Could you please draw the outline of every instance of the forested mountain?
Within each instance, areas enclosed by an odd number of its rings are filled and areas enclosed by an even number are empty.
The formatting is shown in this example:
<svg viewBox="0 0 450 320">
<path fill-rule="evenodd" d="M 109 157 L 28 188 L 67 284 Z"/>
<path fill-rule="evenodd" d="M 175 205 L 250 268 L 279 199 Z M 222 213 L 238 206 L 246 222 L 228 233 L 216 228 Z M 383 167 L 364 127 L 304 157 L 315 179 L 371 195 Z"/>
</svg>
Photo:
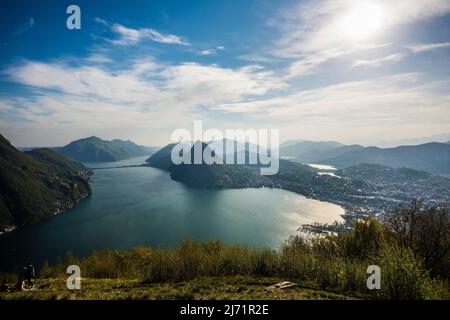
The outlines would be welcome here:
<svg viewBox="0 0 450 320">
<path fill-rule="evenodd" d="M 37 222 L 50 217 L 60 212 L 73 207 L 83 198 L 90 194 L 90 188 L 89 183 L 91 171 L 79 163 L 49 149 L 42 148 L 24 152 L 19 151 L 0 135 L 0 232 L 20 226 Z"/>
<path fill-rule="evenodd" d="M 103 140 L 95 136 L 81 139 L 74 141 L 63 147 L 54 148 L 54 150 L 74 159 L 83 162 L 111 162 L 130 158 L 138 156 L 148 155 L 154 152 L 156 148 L 141 146 L 136 144 L 129 140 L 126 141 L 117 139 L 110 141 Z"/>
</svg>

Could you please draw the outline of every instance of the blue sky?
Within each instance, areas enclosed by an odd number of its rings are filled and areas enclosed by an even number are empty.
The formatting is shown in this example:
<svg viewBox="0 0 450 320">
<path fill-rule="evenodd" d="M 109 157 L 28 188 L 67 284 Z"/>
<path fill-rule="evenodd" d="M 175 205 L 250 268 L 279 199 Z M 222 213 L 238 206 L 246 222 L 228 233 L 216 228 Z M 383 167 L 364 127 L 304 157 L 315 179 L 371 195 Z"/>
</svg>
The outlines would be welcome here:
<svg viewBox="0 0 450 320">
<path fill-rule="evenodd" d="M 278 128 L 282 139 L 336 140 L 347 143 L 388 145 L 450 139 L 450 0 L 388 0 L 248 1 L 211 1 L 43 1 L 3 1 L 0 17 L 0 132 L 18 146 L 62 145 L 76 138 L 93 135 L 107 139 L 118 138 L 129 139 L 147 145 L 168 143 L 172 130 L 179 128 L 193 128 L 193 120 L 203 120 L 206 128 Z M 66 9 L 71 3 L 81 7 L 81 30 L 68 30 Z"/>
</svg>

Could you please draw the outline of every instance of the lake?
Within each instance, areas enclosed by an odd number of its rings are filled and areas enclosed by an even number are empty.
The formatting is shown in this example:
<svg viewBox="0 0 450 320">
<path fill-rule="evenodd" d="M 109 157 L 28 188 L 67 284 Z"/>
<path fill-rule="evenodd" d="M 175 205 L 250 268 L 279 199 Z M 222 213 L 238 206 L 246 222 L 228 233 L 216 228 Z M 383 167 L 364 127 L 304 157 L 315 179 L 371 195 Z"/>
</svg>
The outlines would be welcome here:
<svg viewBox="0 0 450 320">
<path fill-rule="evenodd" d="M 42 265 L 44 261 L 54 262 L 58 256 L 63 256 L 68 250 L 79 256 L 84 256 L 95 250 L 106 248 L 124 249 L 142 245 L 157 247 L 175 246 L 182 240 L 188 238 L 202 241 L 220 239 L 227 243 L 242 243 L 258 247 L 270 247 L 277 248 L 303 224 L 315 222 L 329 223 L 342 220 L 343 209 L 336 205 L 309 199 L 294 193 L 277 189 L 202 190 L 189 188 L 181 183 L 171 180 L 168 172 L 148 167 L 133 167 L 129 168 L 113 168 L 96 170 L 93 177 L 92 196 L 83 200 L 78 206 L 47 221 L 23 228 L 0 236 L 0 270 L 12 270 L 22 266 L 28 260 L 37 266 Z M 147 156 L 110 164 L 90 164 L 97 168 L 143 163 Z"/>
</svg>

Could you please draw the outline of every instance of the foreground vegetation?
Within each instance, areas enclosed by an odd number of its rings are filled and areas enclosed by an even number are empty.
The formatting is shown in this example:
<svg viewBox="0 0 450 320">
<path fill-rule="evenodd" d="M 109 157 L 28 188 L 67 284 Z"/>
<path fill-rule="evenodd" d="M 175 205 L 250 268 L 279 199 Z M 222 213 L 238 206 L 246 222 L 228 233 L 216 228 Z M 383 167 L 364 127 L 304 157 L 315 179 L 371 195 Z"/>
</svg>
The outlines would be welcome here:
<svg viewBox="0 0 450 320">
<path fill-rule="evenodd" d="M 356 222 L 353 232 L 311 239 L 296 236 L 289 239 L 280 250 L 250 248 L 243 245 L 225 245 L 220 240 L 201 243 L 191 240 L 185 240 L 176 248 L 152 248 L 140 247 L 125 251 L 107 250 L 93 253 L 85 258 L 79 259 L 70 254 L 52 266 L 46 265 L 41 269 L 40 278 L 36 291 L 1 294 L 1 298 L 57 298 L 63 289 L 67 266 L 74 264 L 80 266 L 83 278 L 82 291 L 68 294 L 73 298 L 216 298 L 293 298 L 341 298 L 348 297 L 384 299 L 450 299 L 448 280 L 450 265 L 450 211 L 444 206 L 426 207 L 416 201 L 409 207 L 400 207 L 392 213 L 389 219 L 383 224 L 374 219 Z M 369 265 L 378 265 L 381 271 L 381 290 L 368 290 L 366 283 L 368 276 L 366 270 Z M 267 286 L 285 280 L 300 284 L 295 289 L 270 291 L 265 290 Z"/>
<path fill-rule="evenodd" d="M 289 299 L 320 300 L 331 299 L 335 300 L 354 299 L 353 297 L 320 289 L 310 284 L 301 284 L 285 290 L 268 289 L 268 287 L 283 280 L 279 278 L 259 278 L 238 276 L 236 277 L 203 277 L 186 281 L 164 282 L 152 282 L 128 279 L 83 279 L 81 290 L 67 290 L 66 285 L 66 279 L 40 279 L 36 281 L 35 289 L 30 291 L 21 291 L 6 293 L 0 293 L 0 299 L 17 300 L 30 299 L 49 300 L 72 300 L 76 299 L 91 300 L 145 299 L 154 300 L 163 299 L 178 300 L 182 299 L 197 300 L 242 299 L 266 299 L 275 300 L 280 299 L 284 300 Z"/>
</svg>

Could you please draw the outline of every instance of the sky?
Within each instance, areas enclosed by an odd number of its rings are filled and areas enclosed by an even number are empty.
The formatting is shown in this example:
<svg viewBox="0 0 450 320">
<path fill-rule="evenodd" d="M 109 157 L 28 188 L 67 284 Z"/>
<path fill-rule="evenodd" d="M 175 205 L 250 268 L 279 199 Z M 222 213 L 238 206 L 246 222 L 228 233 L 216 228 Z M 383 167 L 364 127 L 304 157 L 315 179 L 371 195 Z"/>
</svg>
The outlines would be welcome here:
<svg viewBox="0 0 450 320">
<path fill-rule="evenodd" d="M 194 120 L 202 120 L 204 128 L 233 129 L 279 129 L 281 141 L 297 139 L 328 140 L 367 145 L 391 146 L 401 144 L 450 140 L 450 0 L 318 0 L 310 1 L 294 0 L 99 1 L 8 1 L 2 1 L 0 16 L 0 133 L 17 146 L 60 146 L 78 138 L 95 135 L 105 139 L 129 139 L 143 145 L 165 145 L 174 129 L 183 128 L 193 130 Z M 69 30 L 66 25 L 68 5 L 79 5 L 81 12 L 81 30 Z"/>
</svg>

